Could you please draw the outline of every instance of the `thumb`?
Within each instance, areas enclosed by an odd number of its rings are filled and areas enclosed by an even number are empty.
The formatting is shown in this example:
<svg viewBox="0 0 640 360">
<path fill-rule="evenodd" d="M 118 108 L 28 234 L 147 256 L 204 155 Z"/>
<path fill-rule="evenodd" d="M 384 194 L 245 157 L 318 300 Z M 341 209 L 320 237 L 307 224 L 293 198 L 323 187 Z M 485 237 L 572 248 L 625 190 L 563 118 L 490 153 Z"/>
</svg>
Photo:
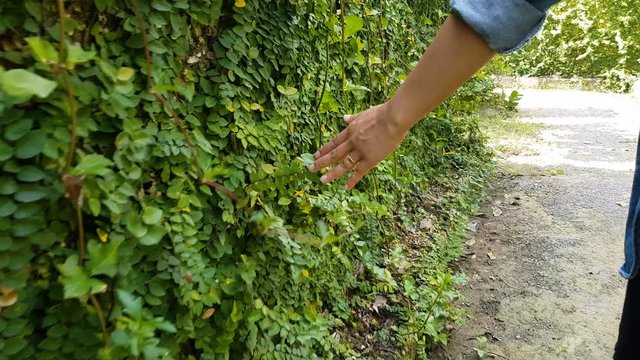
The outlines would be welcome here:
<svg viewBox="0 0 640 360">
<path fill-rule="evenodd" d="M 343 120 L 348 124 L 350 124 L 352 121 L 354 117 L 353 115 L 346 114 L 343 116 Z"/>
</svg>

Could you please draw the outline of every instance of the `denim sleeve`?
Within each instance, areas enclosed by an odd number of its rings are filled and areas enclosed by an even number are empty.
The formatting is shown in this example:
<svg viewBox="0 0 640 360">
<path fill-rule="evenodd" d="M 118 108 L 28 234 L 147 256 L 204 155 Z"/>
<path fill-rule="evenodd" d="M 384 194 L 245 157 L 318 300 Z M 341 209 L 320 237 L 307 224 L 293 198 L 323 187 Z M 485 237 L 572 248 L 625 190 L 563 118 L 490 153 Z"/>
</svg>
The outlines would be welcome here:
<svg viewBox="0 0 640 360">
<path fill-rule="evenodd" d="M 501 53 L 507 53 L 517 50 L 529 41 L 540 29 L 545 19 L 548 8 L 560 0 L 451 0 L 451 6 L 453 13 L 460 17 L 472 28 L 487 41 L 488 45 L 495 51 Z"/>
</svg>

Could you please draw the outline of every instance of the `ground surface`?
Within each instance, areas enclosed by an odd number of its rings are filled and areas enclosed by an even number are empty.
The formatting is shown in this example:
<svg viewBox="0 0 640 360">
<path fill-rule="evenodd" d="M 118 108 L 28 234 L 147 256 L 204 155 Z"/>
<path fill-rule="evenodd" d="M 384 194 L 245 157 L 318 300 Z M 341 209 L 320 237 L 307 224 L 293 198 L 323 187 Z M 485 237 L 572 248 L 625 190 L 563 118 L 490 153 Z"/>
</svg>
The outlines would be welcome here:
<svg viewBox="0 0 640 360">
<path fill-rule="evenodd" d="M 640 110 L 629 96 L 564 90 L 526 90 L 518 108 L 521 122 L 544 124 L 535 129 L 536 135 L 514 139 L 494 138 L 493 142 L 505 155 L 499 165 L 499 174 L 479 215 L 470 226 L 467 255 L 457 264 L 468 276 L 468 283 L 460 289 L 469 319 L 465 325 L 453 331 L 451 344 L 431 357 L 437 359 L 476 359 L 477 337 L 484 336 L 488 339 L 487 350 L 511 359 L 610 359 L 615 341 L 624 292 L 625 281 L 616 272 L 623 259 L 622 241 L 640 120 Z"/>
</svg>

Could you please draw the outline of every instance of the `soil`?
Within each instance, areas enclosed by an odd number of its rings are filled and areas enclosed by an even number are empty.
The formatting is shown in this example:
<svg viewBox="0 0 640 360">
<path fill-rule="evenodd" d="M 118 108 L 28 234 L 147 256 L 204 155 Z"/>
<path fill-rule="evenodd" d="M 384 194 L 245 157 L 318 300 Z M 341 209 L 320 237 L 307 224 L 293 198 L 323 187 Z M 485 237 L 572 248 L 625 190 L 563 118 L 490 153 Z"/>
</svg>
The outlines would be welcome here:
<svg viewBox="0 0 640 360">
<path fill-rule="evenodd" d="M 625 280 L 617 273 L 623 259 L 623 238 L 640 121 L 640 108 L 630 96 L 570 90 L 525 90 L 518 109 L 519 121 L 543 124 L 542 130 L 534 137 L 517 141 L 523 150 L 500 160 L 498 173 L 483 207 L 470 225 L 466 255 L 457 264 L 469 280 L 460 289 L 468 319 L 467 323 L 452 331 L 450 344 L 429 357 L 438 360 L 476 359 L 477 337 L 487 337 L 486 358 L 532 359 L 610 359 L 615 343 L 624 294 Z M 496 144 L 504 139 L 492 139 Z"/>
</svg>

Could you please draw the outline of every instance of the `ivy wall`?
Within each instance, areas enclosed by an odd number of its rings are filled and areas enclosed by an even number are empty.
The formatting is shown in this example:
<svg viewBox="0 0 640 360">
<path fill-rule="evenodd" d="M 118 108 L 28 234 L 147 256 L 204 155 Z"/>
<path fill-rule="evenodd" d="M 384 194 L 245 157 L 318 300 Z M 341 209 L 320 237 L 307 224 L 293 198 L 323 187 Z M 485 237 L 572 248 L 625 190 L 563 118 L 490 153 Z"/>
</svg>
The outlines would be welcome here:
<svg viewBox="0 0 640 360">
<path fill-rule="evenodd" d="M 432 344 L 446 341 L 446 323 L 459 315 L 449 304 L 457 296 L 450 286 L 456 280 L 445 272 L 447 262 L 455 252 L 447 231 L 460 224 L 469 206 L 459 194 L 479 192 L 488 155 L 474 119 L 465 116 L 491 97 L 491 85 L 481 77 L 475 80 L 415 129 L 399 151 L 368 176 L 353 192 L 345 192 L 340 184 L 322 187 L 317 176 L 304 170 L 314 151 L 342 127 L 341 114 L 357 112 L 388 98 L 417 61 L 447 13 L 445 1 L 329 0 L 265 1 L 241 0 L 143 0 L 47 1 L 1 1 L 0 7 L 0 359 L 247 358 L 261 359 L 357 357 L 353 333 L 358 331 L 357 309 L 369 309 L 372 299 L 385 293 L 392 325 L 380 330 L 395 353 L 415 356 Z M 413 221 L 430 213 L 434 220 L 426 230 L 431 240 L 409 266 L 398 243 L 403 233 L 420 231 Z M 410 271 L 431 258 L 427 272 Z"/>
</svg>

